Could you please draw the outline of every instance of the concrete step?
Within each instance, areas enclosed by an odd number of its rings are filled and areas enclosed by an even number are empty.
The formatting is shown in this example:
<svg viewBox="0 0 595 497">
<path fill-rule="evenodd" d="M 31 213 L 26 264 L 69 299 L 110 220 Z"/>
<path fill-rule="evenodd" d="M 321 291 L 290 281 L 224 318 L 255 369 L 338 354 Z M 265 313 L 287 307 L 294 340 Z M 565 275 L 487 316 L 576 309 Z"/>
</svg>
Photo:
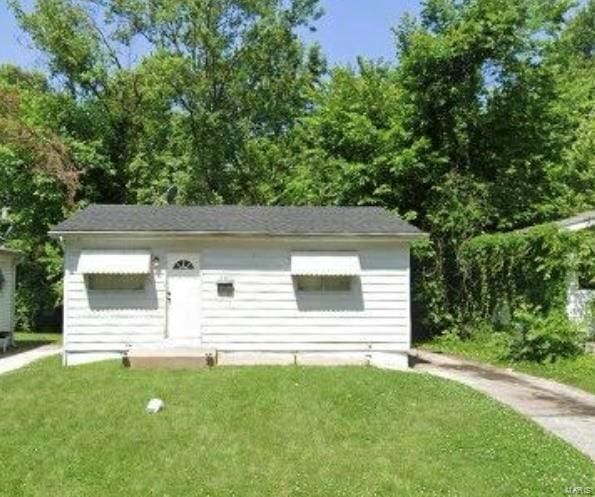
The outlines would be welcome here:
<svg viewBox="0 0 595 497">
<path fill-rule="evenodd" d="M 123 359 L 125 366 L 132 368 L 155 368 L 178 369 L 194 369 L 214 366 L 216 362 L 216 353 L 215 349 L 179 347 L 165 347 L 160 349 L 137 348 L 130 349 L 125 355 Z"/>
</svg>

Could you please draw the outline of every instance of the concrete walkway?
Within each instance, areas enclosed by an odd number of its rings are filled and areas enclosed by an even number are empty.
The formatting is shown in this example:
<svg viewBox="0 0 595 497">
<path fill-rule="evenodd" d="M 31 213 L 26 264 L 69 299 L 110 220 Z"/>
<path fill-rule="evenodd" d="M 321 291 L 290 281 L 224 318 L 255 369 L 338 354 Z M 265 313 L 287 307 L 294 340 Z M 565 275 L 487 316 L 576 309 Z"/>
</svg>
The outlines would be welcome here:
<svg viewBox="0 0 595 497">
<path fill-rule="evenodd" d="M 11 355 L 0 359 L 0 374 L 2 374 L 19 369 L 31 363 L 41 359 L 47 357 L 59 354 L 61 351 L 61 346 L 53 344 L 45 345 L 29 350 Z"/>
<path fill-rule="evenodd" d="M 513 408 L 572 445 L 595 461 L 595 396 L 575 388 L 532 376 L 430 352 L 415 350 L 411 354 L 417 359 L 414 369 L 459 382 L 478 390 Z"/>
</svg>

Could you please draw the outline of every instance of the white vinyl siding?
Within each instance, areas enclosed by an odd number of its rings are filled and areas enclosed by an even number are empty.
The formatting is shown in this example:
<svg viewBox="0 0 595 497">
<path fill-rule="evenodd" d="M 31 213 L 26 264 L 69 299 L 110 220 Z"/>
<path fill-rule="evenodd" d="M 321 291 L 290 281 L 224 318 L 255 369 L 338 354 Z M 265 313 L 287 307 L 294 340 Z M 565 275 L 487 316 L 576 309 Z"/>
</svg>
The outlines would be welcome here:
<svg viewBox="0 0 595 497">
<path fill-rule="evenodd" d="M 91 351 L 96 352 L 122 352 L 133 346 L 146 346 L 159 345 L 164 338 L 165 316 L 164 310 L 165 288 L 165 271 L 154 271 L 148 275 L 143 275 L 144 285 L 143 290 L 90 290 L 85 275 L 77 271 L 80 250 L 67 250 L 65 271 L 64 340 L 65 352 Z"/>
<path fill-rule="evenodd" d="M 14 331 L 14 304 L 16 277 L 15 256 L 11 254 L 6 254 L 0 253 L 0 268 L 5 279 L 4 285 L 0 292 L 0 332 Z"/>
<path fill-rule="evenodd" d="M 67 353 L 95 353 L 122 352 L 133 346 L 160 346 L 167 342 L 166 289 L 166 255 L 173 253 L 200 254 L 201 297 L 200 334 L 195 338 L 205 347 L 227 352 L 254 351 L 317 351 L 326 352 L 353 351 L 358 352 L 408 350 L 410 343 L 409 252 L 407 242 L 369 241 L 340 241 L 278 240 L 189 239 L 174 241 L 163 239 L 110 239 L 97 234 L 66 245 L 65 300 L 65 349 Z M 82 249 L 97 249 L 97 246 L 113 249 L 147 249 L 162 262 L 148 275 L 144 291 L 88 291 L 84 275 L 77 272 L 78 257 Z M 343 250 L 355 252 L 360 256 L 361 274 L 353 277 L 350 292 L 297 292 L 295 280 L 291 273 L 291 253 L 299 250 Z M 217 285 L 222 282 L 233 282 L 233 297 L 219 297 Z"/>
<path fill-rule="evenodd" d="M 409 253 L 406 245 L 375 249 L 364 246 L 358 250 L 361 262 L 361 275 L 353 277 L 350 292 L 298 292 L 295 278 L 291 273 L 290 262 L 291 250 L 286 248 L 253 250 L 237 249 L 204 250 L 202 261 L 203 342 L 210 347 L 225 351 L 388 351 L 409 349 L 410 343 L 409 286 Z M 223 275 L 234 282 L 235 294 L 230 300 L 217 297 L 216 285 Z"/>
</svg>

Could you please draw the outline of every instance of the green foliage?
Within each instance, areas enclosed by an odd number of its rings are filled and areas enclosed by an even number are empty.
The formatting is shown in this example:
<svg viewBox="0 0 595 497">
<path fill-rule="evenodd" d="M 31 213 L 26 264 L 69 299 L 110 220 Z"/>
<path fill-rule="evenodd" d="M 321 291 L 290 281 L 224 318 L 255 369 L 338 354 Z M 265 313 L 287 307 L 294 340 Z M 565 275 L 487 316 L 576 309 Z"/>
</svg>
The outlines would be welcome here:
<svg viewBox="0 0 595 497">
<path fill-rule="evenodd" d="M 576 256 L 581 245 L 581 238 L 575 234 L 547 224 L 525 230 L 501 234 L 482 235 L 463 244 L 458 255 L 458 261 L 462 277 L 462 287 L 460 308 L 461 316 L 467 319 L 498 319 L 498 314 L 505 309 L 514 310 L 522 303 L 543 308 L 546 313 L 553 309 L 563 309 L 566 303 L 566 295 L 569 276 L 577 264 Z"/>
<path fill-rule="evenodd" d="M 541 309 L 542 313 L 547 314 L 553 311 L 564 312 L 566 306 L 568 287 L 571 277 L 580 269 L 591 268 L 595 254 L 595 237 L 593 231 L 572 232 L 561 229 L 553 224 L 537 225 L 529 229 L 501 234 L 481 235 L 463 244 L 458 254 L 458 265 L 463 278 L 458 304 L 458 322 L 488 321 L 498 328 L 507 328 L 511 316 L 520 306 L 527 305 Z"/>
<path fill-rule="evenodd" d="M 578 234 L 580 241 L 576 262 L 576 274 L 578 282 L 580 288 L 595 290 L 595 230 L 591 228 L 583 231 Z"/>
<path fill-rule="evenodd" d="M 458 258 L 462 279 L 457 321 L 457 334 L 461 337 L 469 337 L 470 333 L 464 333 L 465 323 L 469 323 L 474 331 L 482 323 L 495 329 L 511 332 L 506 357 L 516 361 L 551 361 L 576 355 L 583 351 L 582 345 L 586 337 L 581 327 L 570 322 L 566 315 L 567 292 L 570 279 L 583 262 L 591 261 L 595 253 L 593 232 L 576 232 L 564 231 L 551 223 L 516 232 L 478 236 L 462 245 Z"/>
<path fill-rule="evenodd" d="M 111 167 L 97 172 L 103 184 L 99 193 L 102 201 L 159 203 L 170 184 L 178 185 L 180 202 L 194 203 L 245 202 L 266 202 L 259 184 L 269 180 L 275 157 L 266 151 L 281 142 L 309 102 L 309 93 L 318 83 L 326 64 L 317 47 L 306 48 L 295 32 L 300 28 L 310 26 L 321 14 L 317 0 L 270 1 L 203 0 L 142 2 L 134 0 L 119 0 L 79 2 L 75 0 L 38 0 L 32 10 L 24 10 L 18 0 L 12 0 L 11 4 L 23 29 L 28 33 L 36 47 L 46 55 L 52 76 L 60 80 L 74 99 L 78 99 L 99 119 L 88 137 L 99 143 L 101 155 L 108 158 Z M 143 55 L 135 65 L 125 58 L 140 42 L 143 46 Z"/>
<path fill-rule="evenodd" d="M 447 305 L 446 283 L 444 279 L 444 271 L 440 264 L 444 260 L 439 257 L 436 245 L 429 240 L 412 243 L 411 252 L 412 272 L 414 276 L 412 280 L 412 311 L 414 334 L 417 338 L 429 336 L 433 330 L 449 330 L 456 322 L 455 315 L 449 312 Z"/>
<path fill-rule="evenodd" d="M 418 255 L 414 285 L 424 327 L 436 331 L 450 327 L 461 316 L 461 302 L 466 299 L 459 254 L 464 243 L 482 233 L 517 229 L 555 219 L 592 205 L 593 153 L 591 132 L 595 92 L 591 91 L 593 64 L 588 41 L 594 27 L 589 22 L 593 2 L 571 13 L 568 1 L 456 1 L 426 1 L 419 20 L 405 19 L 396 31 L 399 61 L 395 67 L 359 60 L 357 69 L 336 69 L 315 100 L 315 106 L 291 134 L 291 156 L 287 159 L 289 178 L 279 199 L 286 203 L 383 205 L 405 215 L 431 234 L 432 248 Z"/>
<path fill-rule="evenodd" d="M 553 362 L 561 358 L 574 357 L 584 352 L 585 332 L 579 325 L 570 321 L 564 311 L 554 311 L 543 317 L 536 308 L 522 307 L 515 311 L 512 322 L 512 332 L 507 351 L 507 355 L 511 360 L 520 361 Z"/>
<path fill-rule="evenodd" d="M 20 327 L 31 328 L 36 317 L 44 310 L 54 308 L 61 298 L 54 284 L 57 271 L 50 272 L 44 257 L 48 252 L 52 252 L 56 265 L 61 259 L 56 242 L 48 242 L 47 231 L 50 226 L 60 221 L 72 206 L 82 165 L 71 147 L 76 142 L 72 138 L 61 135 L 59 131 L 62 116 L 70 106 L 68 99 L 49 90 L 47 83 L 39 74 L 27 73 L 8 67 L 2 67 L 0 71 L 0 155 L 0 206 L 9 207 L 9 224 L 13 227 L 7 242 L 13 247 L 25 253 L 19 264 L 19 280 L 17 290 L 17 317 Z M 4 235 L 7 225 L 0 225 L 0 235 Z"/>
<path fill-rule="evenodd" d="M 324 60 L 317 47 L 306 48 L 296 34 L 298 28 L 308 26 L 321 15 L 316 0 L 256 1 L 169 2 L 108 1 L 40 0 L 27 10 L 16 0 L 9 2 L 21 26 L 48 62 L 49 80 L 44 74 L 31 73 L 9 66 L 0 68 L 0 204 L 11 208 L 12 236 L 7 242 L 27 254 L 20 267 L 17 309 L 20 327 L 31 328 L 38 314 L 52 309 L 60 303 L 59 248 L 47 238 L 47 230 L 79 206 L 91 203 L 163 203 L 166 190 L 175 183 L 180 203 L 266 203 L 271 199 L 283 140 L 297 116 L 302 114 L 324 69 Z M 141 41 L 146 51 L 134 64 L 128 56 Z"/>
<path fill-rule="evenodd" d="M 156 1 L 118 0 L 39 0 L 25 10 L 18 0 L 9 0 L 20 25 L 47 62 L 47 74 L 31 73 L 12 67 L 0 68 L 0 205 L 11 206 L 15 231 L 9 243 L 28 252 L 18 299 L 22 323 L 58 302 L 57 252 L 47 247 L 46 229 L 78 206 L 94 202 L 161 204 L 170 185 L 178 186 L 177 203 L 243 203 L 317 205 L 380 205 L 404 216 L 432 235 L 430 243 L 414 249 L 415 324 L 433 333 L 490 313 L 505 317 L 521 294 L 522 277 L 531 278 L 537 286 L 522 299 L 547 307 L 560 305 L 562 268 L 549 267 L 549 262 L 569 248 L 563 236 L 503 239 L 501 249 L 484 239 L 467 243 L 480 234 L 514 230 L 556 219 L 595 206 L 595 105 L 593 0 L 572 7 L 568 0 L 426 0 L 417 19 L 405 18 L 396 30 L 397 63 L 390 64 L 359 59 L 355 68 L 334 67 L 326 77 L 326 63 L 318 46 L 307 47 L 298 36 L 301 29 L 312 27 L 321 14 L 317 0 L 222 0 Z M 545 259 L 524 269 L 518 259 L 528 261 L 534 254 Z M 475 264 L 485 255 L 494 266 L 483 271 Z M 499 250 L 516 255 L 500 260 Z M 504 278 L 514 270 L 510 286 Z M 492 280 L 497 291 L 486 288 Z"/>
</svg>

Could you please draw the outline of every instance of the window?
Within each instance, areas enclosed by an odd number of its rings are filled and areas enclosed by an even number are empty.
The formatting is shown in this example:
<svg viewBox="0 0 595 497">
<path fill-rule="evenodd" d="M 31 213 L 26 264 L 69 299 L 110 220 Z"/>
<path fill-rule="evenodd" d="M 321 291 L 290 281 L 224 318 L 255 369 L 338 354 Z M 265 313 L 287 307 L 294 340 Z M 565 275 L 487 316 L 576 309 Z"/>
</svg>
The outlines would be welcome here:
<svg viewBox="0 0 595 497">
<path fill-rule="evenodd" d="M 217 285 L 217 292 L 219 297 L 233 297 L 234 295 L 234 283 L 232 282 L 218 282 Z"/>
<path fill-rule="evenodd" d="M 322 291 L 322 277 L 316 276 L 297 276 L 296 278 L 297 286 L 298 290 L 305 292 Z"/>
<path fill-rule="evenodd" d="M 176 262 L 173 267 L 174 270 L 194 270 L 194 265 L 189 261 L 185 259 L 181 259 Z"/>
<path fill-rule="evenodd" d="M 352 277 L 348 276 L 329 276 L 327 277 L 323 277 L 323 290 L 329 292 L 347 292 L 351 290 L 351 285 Z"/>
<path fill-rule="evenodd" d="M 146 274 L 135 274 L 131 275 L 125 274 L 91 274 L 87 276 L 88 286 L 90 290 L 101 290 L 105 291 L 118 290 L 130 290 L 139 291 L 144 289 L 146 277 Z"/>
<path fill-rule="evenodd" d="M 330 293 L 335 292 L 349 292 L 351 289 L 352 276 L 296 276 L 297 289 L 301 292 L 326 292 Z"/>
</svg>

